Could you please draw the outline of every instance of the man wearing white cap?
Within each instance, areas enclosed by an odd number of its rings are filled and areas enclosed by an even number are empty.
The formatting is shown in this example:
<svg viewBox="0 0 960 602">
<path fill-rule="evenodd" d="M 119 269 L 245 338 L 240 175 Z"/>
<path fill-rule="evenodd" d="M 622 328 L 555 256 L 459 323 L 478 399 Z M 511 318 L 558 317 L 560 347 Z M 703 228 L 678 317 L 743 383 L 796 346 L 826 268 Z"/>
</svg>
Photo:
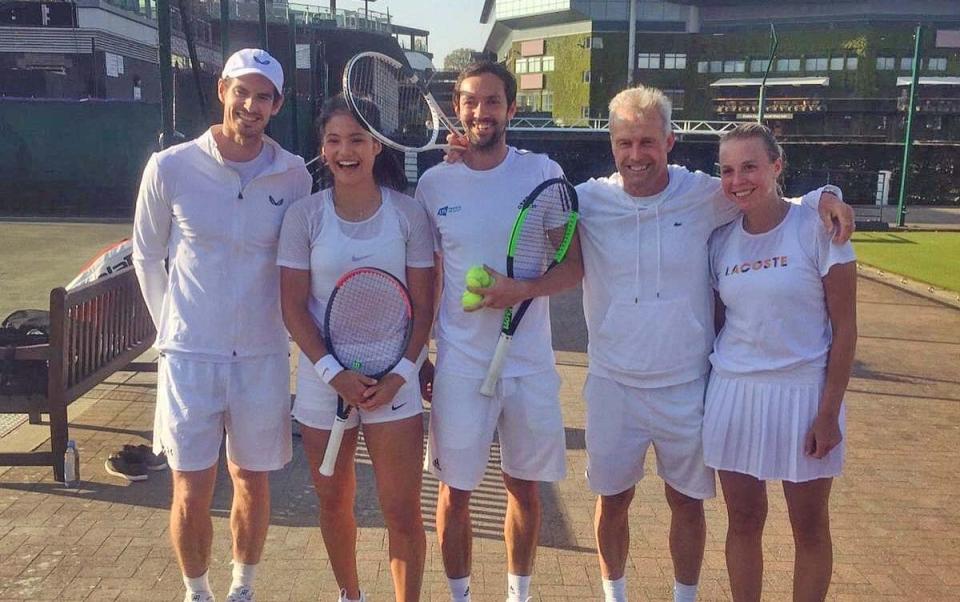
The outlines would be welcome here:
<svg viewBox="0 0 960 602">
<path fill-rule="evenodd" d="M 223 120 L 196 139 L 154 154 L 146 164 L 138 197 L 134 225 L 134 264 L 147 305 L 158 332 L 156 346 L 161 353 L 154 435 L 154 452 L 165 452 L 174 476 L 170 526 L 171 538 L 183 575 L 187 602 L 213 602 L 207 576 L 212 539 L 210 514 L 221 443 L 226 432 L 227 464 L 234 491 L 230 521 L 233 538 L 233 579 L 227 602 L 253 601 L 252 579 L 263 548 L 270 517 L 268 472 L 282 468 L 291 458 L 288 342 L 281 318 L 276 250 L 284 213 L 294 201 L 310 193 L 312 181 L 301 157 L 291 154 L 264 134 L 268 121 L 282 108 L 283 71 L 277 60 L 261 49 L 242 49 L 228 58 L 217 87 L 224 108 Z"/>
</svg>

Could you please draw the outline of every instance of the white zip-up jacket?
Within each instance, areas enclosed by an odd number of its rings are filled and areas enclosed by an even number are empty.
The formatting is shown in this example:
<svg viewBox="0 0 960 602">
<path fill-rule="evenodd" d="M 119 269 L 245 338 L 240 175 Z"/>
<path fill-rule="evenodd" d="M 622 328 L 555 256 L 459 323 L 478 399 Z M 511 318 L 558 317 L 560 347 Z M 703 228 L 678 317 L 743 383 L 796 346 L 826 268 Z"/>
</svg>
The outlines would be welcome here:
<svg viewBox="0 0 960 602">
<path fill-rule="evenodd" d="M 276 265 L 278 239 L 284 214 L 292 203 L 310 193 L 312 181 L 302 158 L 284 150 L 280 145 L 264 136 L 264 141 L 273 147 L 274 162 L 244 187 L 237 172 L 226 166 L 210 130 L 196 139 L 151 155 L 144 172 L 137 201 L 133 238 L 133 262 L 149 311 L 158 331 L 156 346 L 162 352 L 186 353 L 211 361 L 229 361 L 238 358 L 288 352 L 288 341 L 279 305 L 279 269 Z M 164 260 L 169 257 L 169 274 L 164 268 Z"/>
<path fill-rule="evenodd" d="M 589 372 L 636 388 L 657 388 L 689 382 L 707 373 L 709 366 L 708 358 L 714 339 L 713 295 L 709 271 L 708 240 L 714 229 L 734 219 L 739 209 L 723 195 L 719 179 L 671 164 L 668 186 L 656 196 L 635 198 L 625 192 L 618 172 L 607 178 L 593 179 L 577 186 L 581 217 L 579 227 L 584 265 L 583 302 L 588 334 Z M 816 209 L 822 189 L 807 194 L 802 202 Z"/>
</svg>

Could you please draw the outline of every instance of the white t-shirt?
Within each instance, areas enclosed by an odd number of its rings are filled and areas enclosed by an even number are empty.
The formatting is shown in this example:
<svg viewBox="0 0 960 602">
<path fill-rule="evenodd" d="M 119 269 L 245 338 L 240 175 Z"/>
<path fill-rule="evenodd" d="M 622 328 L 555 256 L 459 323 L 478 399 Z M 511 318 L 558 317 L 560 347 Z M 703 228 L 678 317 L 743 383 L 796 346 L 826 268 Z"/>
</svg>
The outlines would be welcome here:
<svg viewBox="0 0 960 602">
<path fill-rule="evenodd" d="M 563 176 L 561 167 L 546 156 L 509 147 L 507 156 L 497 167 L 483 171 L 473 170 L 462 163 L 437 165 L 423 174 L 418 184 L 416 197 L 425 208 L 434 232 L 436 250 L 443 256 L 443 289 L 436 325 L 439 358 L 438 368 L 466 377 L 483 378 L 497 343 L 503 314 L 502 310 L 485 309 L 466 313 L 461 306 L 461 296 L 465 288 L 465 274 L 472 265 L 486 264 L 501 273 L 506 273 L 506 255 L 512 227 L 523 199 L 545 180 Z M 554 360 L 551 339 L 548 298 L 538 298 L 532 302 L 516 332 L 503 373 L 503 377 L 515 377 L 553 370 Z"/>
<path fill-rule="evenodd" d="M 254 159 L 242 162 L 224 159 L 224 164 L 234 170 L 240 178 L 241 183 L 241 187 L 245 188 L 257 175 L 266 170 L 273 161 L 274 153 L 273 147 L 268 144 L 264 144 L 260 152 Z"/>
<path fill-rule="evenodd" d="M 716 370 L 730 374 L 750 374 L 790 370 L 791 374 L 819 376 L 825 367 L 832 337 L 822 281 L 833 265 L 856 261 L 851 243 L 834 244 L 815 211 L 807 207 L 791 205 L 784 220 L 772 230 L 761 234 L 749 234 L 742 228 L 742 217 L 717 231 L 710 240 L 711 277 L 726 307 L 726 322 L 715 342 L 710 360 Z"/>
<path fill-rule="evenodd" d="M 345 221 L 336 214 L 333 203 L 332 189 L 325 189 L 302 199 L 287 212 L 281 230 L 277 262 L 280 266 L 311 271 L 311 294 L 309 309 L 319 327 L 323 326 L 326 304 L 336 283 L 342 275 L 351 270 L 362 267 L 373 267 L 388 271 L 406 285 L 406 268 L 428 268 L 434 266 L 433 243 L 428 222 L 421 206 L 409 196 L 381 187 L 382 204 L 375 214 L 360 222 Z"/>
</svg>

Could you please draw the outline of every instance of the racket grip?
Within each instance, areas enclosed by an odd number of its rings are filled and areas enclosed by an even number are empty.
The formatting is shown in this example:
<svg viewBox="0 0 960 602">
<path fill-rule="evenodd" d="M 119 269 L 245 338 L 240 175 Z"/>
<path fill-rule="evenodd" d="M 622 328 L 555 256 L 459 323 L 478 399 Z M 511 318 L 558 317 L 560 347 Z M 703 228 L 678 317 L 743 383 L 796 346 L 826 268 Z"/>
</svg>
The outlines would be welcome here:
<svg viewBox="0 0 960 602">
<path fill-rule="evenodd" d="M 498 379 L 499 380 L 503 367 L 512 339 L 512 335 L 501 333 L 492 359 L 486 376 L 480 388 L 480 393 L 485 396 L 489 397 L 493 396 Z"/>
<path fill-rule="evenodd" d="M 332 428 L 325 451 L 322 463 L 319 469 L 320 474 L 324 476 L 329 477 L 333 475 L 343 436 L 346 429 L 346 418 L 337 415 Z"/>
</svg>

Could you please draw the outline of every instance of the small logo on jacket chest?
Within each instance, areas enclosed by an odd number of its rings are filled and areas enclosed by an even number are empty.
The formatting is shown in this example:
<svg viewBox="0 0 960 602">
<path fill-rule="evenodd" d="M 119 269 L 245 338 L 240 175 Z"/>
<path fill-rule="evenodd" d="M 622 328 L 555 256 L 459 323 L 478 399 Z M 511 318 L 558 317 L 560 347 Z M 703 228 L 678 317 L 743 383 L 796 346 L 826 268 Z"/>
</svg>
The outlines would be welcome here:
<svg viewBox="0 0 960 602">
<path fill-rule="evenodd" d="M 278 199 L 276 199 L 271 195 L 269 195 L 269 201 L 272 205 L 276 206 L 280 206 L 283 204 L 284 200 L 282 197 Z"/>
</svg>

